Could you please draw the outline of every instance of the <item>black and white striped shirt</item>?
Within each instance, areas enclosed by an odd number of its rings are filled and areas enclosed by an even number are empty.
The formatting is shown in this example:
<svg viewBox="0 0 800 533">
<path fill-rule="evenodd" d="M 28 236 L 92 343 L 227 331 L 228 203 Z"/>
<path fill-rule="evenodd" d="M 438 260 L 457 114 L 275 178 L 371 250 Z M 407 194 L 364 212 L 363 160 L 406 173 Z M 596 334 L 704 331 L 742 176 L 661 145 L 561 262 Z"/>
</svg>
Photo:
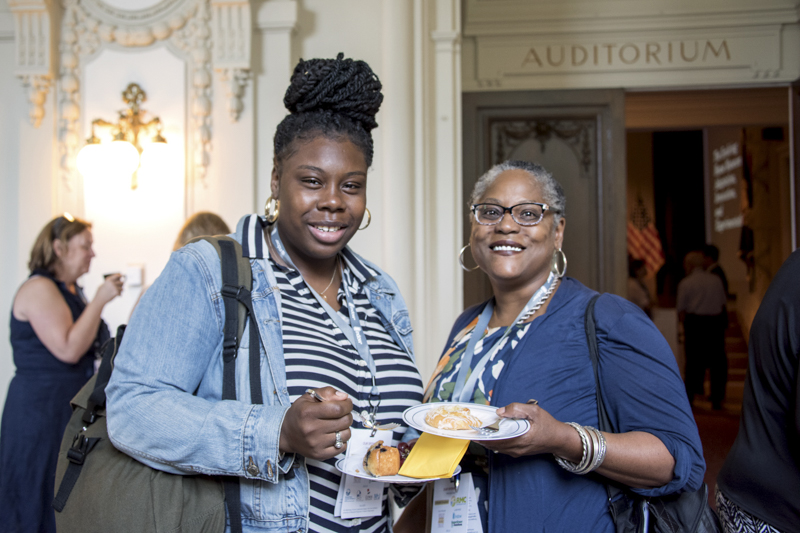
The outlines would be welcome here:
<svg viewBox="0 0 800 533">
<path fill-rule="evenodd" d="M 281 298 L 282 328 L 287 384 L 291 401 L 295 401 L 309 388 L 331 386 L 348 394 L 356 411 L 369 410 L 368 399 L 372 384 L 369 369 L 355 348 L 310 292 L 298 270 L 281 268 L 270 257 L 269 262 L 275 274 Z M 402 411 L 421 402 L 423 391 L 421 379 L 415 365 L 384 328 L 376 310 L 371 305 L 364 290 L 365 272 L 377 275 L 352 254 L 342 253 L 340 257 L 343 268 L 349 270 L 351 282 L 350 290 L 377 370 L 376 382 L 382 396 L 377 416 L 380 423 L 398 422 L 402 424 Z M 310 483 L 309 529 L 314 532 L 329 533 L 388 531 L 387 523 L 389 519 L 386 490 L 384 491 L 382 516 L 344 521 L 333 516 L 341 475 L 334 465 L 339 456 L 325 461 L 306 460 Z M 338 314 L 349 324 L 344 292 L 341 286 L 337 297 L 342 307 Z M 393 432 L 392 445 L 396 446 L 406 429 L 404 425 Z"/>
</svg>

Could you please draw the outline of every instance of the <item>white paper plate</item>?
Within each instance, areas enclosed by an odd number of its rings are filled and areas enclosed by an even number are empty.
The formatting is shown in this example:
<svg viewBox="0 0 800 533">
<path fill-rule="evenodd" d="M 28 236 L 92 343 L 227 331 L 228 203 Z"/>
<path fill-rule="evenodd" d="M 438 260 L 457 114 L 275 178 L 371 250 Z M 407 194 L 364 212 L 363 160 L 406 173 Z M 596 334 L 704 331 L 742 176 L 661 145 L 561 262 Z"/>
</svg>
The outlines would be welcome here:
<svg viewBox="0 0 800 533">
<path fill-rule="evenodd" d="M 427 424 L 425 418 L 428 411 L 444 404 L 441 402 L 418 405 L 405 410 L 403 414 L 403 420 L 410 426 L 420 431 L 444 437 L 469 440 L 502 440 L 517 437 L 527 432 L 531 426 L 527 420 L 505 419 L 501 424 L 497 433 L 490 435 L 481 435 L 477 430 L 447 430 L 436 428 Z M 469 408 L 471 414 L 481 420 L 483 426 L 494 422 L 499 418 L 496 414 L 497 407 L 493 406 L 467 403 L 457 403 L 453 402 L 452 405 L 457 405 Z"/>
<path fill-rule="evenodd" d="M 419 479 L 400 475 L 376 477 L 364 471 L 362 460 L 351 459 L 350 463 L 346 463 L 346 458 L 342 458 L 337 461 L 335 466 L 340 472 L 357 477 L 367 479 L 374 481 L 389 483 L 418 483 L 430 481 L 441 478 Z M 454 475 L 460 473 L 462 467 L 458 465 L 455 470 Z"/>
</svg>

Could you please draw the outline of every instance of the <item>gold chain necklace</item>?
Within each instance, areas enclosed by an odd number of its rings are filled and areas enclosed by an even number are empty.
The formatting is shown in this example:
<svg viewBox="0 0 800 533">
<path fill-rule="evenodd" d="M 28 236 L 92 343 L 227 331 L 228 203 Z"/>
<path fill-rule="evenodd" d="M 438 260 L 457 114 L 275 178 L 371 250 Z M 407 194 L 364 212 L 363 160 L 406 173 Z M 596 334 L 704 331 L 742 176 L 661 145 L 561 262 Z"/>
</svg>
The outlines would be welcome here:
<svg viewBox="0 0 800 533">
<path fill-rule="evenodd" d="M 329 283 L 324 290 L 320 293 L 325 300 L 327 301 L 327 297 L 325 294 L 327 291 L 331 286 L 335 279 L 336 274 L 339 266 L 338 256 L 337 255 L 335 268 L 334 268 L 332 277 Z"/>
</svg>

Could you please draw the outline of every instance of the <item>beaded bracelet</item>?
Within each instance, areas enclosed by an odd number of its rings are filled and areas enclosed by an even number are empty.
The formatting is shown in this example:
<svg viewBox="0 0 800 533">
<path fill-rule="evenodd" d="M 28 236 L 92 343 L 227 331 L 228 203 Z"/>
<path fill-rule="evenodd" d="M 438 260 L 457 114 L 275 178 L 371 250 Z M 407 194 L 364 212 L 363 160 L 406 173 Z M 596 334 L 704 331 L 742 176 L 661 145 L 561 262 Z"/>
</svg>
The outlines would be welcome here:
<svg viewBox="0 0 800 533">
<path fill-rule="evenodd" d="M 594 451 L 589 449 L 589 436 L 586 430 L 580 425 L 574 422 L 567 422 L 566 424 L 574 428 L 578 433 L 581 439 L 583 453 L 581 461 L 577 464 L 570 461 L 559 456 L 554 455 L 557 462 L 561 467 L 570 472 L 580 475 L 587 473 L 589 467 L 593 461 Z"/>
</svg>

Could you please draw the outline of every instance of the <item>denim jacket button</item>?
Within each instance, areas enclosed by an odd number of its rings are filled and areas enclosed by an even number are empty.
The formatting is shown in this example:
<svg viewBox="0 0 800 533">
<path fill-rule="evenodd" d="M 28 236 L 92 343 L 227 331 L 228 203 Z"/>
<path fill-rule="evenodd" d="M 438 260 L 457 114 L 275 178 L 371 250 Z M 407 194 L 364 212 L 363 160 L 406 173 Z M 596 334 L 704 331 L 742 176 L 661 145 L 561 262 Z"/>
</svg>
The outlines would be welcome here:
<svg viewBox="0 0 800 533">
<path fill-rule="evenodd" d="M 269 478 L 273 478 L 274 477 L 274 473 L 272 465 L 270 460 L 267 460 L 267 473 Z"/>
<path fill-rule="evenodd" d="M 255 463 L 251 455 L 249 458 L 249 463 L 246 469 L 246 470 L 249 475 L 253 477 L 257 476 L 260 472 L 259 468 L 258 467 Z M 268 467 L 270 466 L 268 461 Z"/>
</svg>

